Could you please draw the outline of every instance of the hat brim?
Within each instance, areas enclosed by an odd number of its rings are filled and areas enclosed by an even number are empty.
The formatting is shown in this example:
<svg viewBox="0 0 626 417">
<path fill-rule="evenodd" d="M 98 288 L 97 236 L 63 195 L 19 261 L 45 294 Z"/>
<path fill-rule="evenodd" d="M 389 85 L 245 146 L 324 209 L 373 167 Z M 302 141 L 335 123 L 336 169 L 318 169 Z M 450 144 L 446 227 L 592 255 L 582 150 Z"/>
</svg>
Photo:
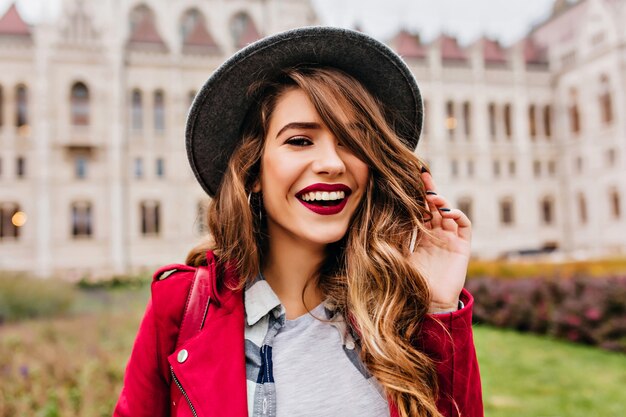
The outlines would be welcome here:
<svg viewBox="0 0 626 417">
<path fill-rule="evenodd" d="M 303 64 L 323 65 L 340 69 L 357 79 L 394 114 L 393 126 L 400 138 L 412 151 L 417 145 L 422 126 L 422 101 L 420 92 L 414 77 L 402 59 L 386 45 L 360 32 L 332 27 L 305 27 L 284 32 L 262 39 L 245 47 L 231 57 L 212 74 L 195 97 L 187 118 L 186 137 L 187 154 L 194 174 L 205 191 L 212 197 L 216 194 L 230 157 L 241 139 L 241 127 L 253 100 L 248 94 L 248 88 L 252 83 L 278 74 L 282 69 Z"/>
</svg>

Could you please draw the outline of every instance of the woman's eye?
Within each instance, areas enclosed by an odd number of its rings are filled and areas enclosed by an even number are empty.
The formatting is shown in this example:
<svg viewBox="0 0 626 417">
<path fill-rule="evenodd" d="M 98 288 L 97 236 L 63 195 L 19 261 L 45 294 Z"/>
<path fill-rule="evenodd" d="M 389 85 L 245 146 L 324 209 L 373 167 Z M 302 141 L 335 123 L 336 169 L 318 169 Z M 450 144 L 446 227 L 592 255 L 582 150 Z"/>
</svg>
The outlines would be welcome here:
<svg viewBox="0 0 626 417">
<path fill-rule="evenodd" d="M 313 143 L 312 142 L 311 140 L 305 137 L 294 137 L 289 139 L 285 142 L 286 144 L 297 146 L 306 146 Z"/>
</svg>

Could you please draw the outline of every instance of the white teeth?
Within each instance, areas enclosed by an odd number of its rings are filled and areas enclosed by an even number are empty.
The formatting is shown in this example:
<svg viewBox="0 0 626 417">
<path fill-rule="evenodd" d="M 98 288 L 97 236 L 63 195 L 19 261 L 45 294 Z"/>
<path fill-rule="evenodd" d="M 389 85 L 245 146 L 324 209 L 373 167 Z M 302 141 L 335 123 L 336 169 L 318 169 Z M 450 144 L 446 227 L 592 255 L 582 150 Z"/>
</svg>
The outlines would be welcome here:
<svg viewBox="0 0 626 417">
<path fill-rule="evenodd" d="M 301 199 L 305 201 L 321 201 L 336 200 L 340 200 L 345 198 L 345 191 L 338 191 L 336 192 L 312 192 L 306 193 L 300 196 Z"/>
</svg>

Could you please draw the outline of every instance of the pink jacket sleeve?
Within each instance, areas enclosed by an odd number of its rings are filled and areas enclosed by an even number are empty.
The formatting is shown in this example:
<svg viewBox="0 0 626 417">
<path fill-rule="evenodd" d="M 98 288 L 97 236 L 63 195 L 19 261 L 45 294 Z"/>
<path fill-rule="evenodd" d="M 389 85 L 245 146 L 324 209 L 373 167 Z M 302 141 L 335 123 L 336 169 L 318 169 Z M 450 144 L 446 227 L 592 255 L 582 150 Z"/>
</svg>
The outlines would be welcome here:
<svg viewBox="0 0 626 417">
<path fill-rule="evenodd" d="M 418 342 L 424 351 L 436 362 L 439 381 L 439 392 L 437 404 L 439 410 L 446 417 L 484 417 L 481 384 L 479 370 L 473 339 L 472 326 L 472 309 L 474 300 L 472 296 L 467 290 L 463 289 L 460 298 L 465 307 L 452 313 L 426 315 Z"/>
</svg>

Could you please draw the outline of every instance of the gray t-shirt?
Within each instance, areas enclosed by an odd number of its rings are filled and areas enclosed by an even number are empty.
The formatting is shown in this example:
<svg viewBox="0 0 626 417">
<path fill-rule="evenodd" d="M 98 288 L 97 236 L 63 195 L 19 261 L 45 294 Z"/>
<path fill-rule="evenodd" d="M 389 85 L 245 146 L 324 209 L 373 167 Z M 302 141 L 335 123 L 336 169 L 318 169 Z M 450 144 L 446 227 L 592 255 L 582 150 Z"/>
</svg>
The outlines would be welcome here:
<svg viewBox="0 0 626 417">
<path fill-rule="evenodd" d="M 389 416 L 388 404 L 377 381 L 365 371 L 359 359 L 354 341 L 350 340 L 345 344 L 337 328 L 316 318 L 329 319 L 323 303 L 310 312 L 293 320 L 285 320 L 285 324 L 278 331 L 273 342 L 273 369 L 275 384 L 277 417 L 326 417 L 331 416 L 352 417 L 382 417 Z"/>
</svg>

